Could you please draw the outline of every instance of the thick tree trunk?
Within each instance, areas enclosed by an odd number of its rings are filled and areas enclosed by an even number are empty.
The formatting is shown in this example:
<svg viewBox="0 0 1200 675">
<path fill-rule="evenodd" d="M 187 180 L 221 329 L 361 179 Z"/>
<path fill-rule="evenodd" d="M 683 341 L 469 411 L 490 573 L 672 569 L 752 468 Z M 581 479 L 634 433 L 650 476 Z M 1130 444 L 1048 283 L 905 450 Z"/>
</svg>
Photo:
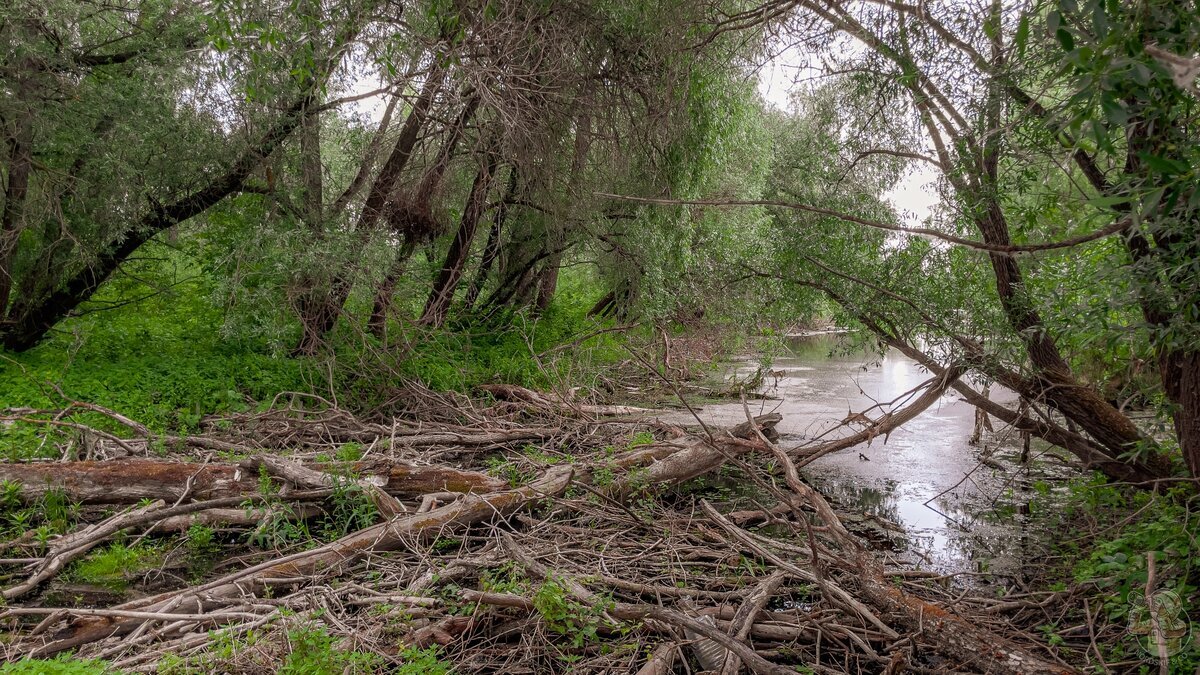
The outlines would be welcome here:
<svg viewBox="0 0 1200 675">
<path fill-rule="evenodd" d="M 444 262 L 436 278 L 419 323 L 439 327 L 444 324 L 454 293 L 462 274 L 481 219 L 487 206 L 487 196 L 491 187 L 496 167 L 496 155 L 490 152 L 486 164 L 480 168 L 475 178 L 455 236 L 451 243 Z"/>
</svg>

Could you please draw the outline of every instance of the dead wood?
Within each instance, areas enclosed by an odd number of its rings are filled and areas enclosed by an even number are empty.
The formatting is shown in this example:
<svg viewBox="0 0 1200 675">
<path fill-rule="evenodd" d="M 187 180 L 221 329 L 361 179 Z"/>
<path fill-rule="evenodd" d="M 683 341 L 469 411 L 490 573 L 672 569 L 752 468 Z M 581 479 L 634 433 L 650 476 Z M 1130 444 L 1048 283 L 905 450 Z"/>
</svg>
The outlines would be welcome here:
<svg viewBox="0 0 1200 675">
<path fill-rule="evenodd" d="M 739 641 L 745 641 L 749 638 L 756 616 L 762 611 L 766 604 L 776 593 L 786 577 L 782 571 L 776 570 L 752 590 L 736 613 L 730 625 L 731 635 Z M 721 671 L 721 675 L 737 675 L 741 667 L 741 660 L 736 654 L 728 653 Z"/>
<path fill-rule="evenodd" d="M 181 499 L 207 500 L 259 494 L 258 474 L 229 464 L 205 464 L 177 461 L 142 459 L 119 459 L 98 461 L 0 463 L 0 480 L 21 483 L 23 499 L 32 502 L 51 490 L 61 490 L 74 502 L 98 504 L 134 503 L 146 499 L 161 499 L 172 503 Z M 492 492 L 505 487 L 503 481 L 478 472 L 440 466 L 422 466 L 385 461 L 356 462 L 315 464 L 317 471 L 351 475 L 380 487 L 390 495 L 415 497 L 432 492 Z"/>
<path fill-rule="evenodd" d="M 589 404 L 570 400 L 554 393 L 543 394 L 517 385 L 501 384 L 487 384 L 476 387 L 481 391 L 489 393 L 498 400 L 529 405 L 536 409 L 566 413 L 577 413 L 600 416 L 611 415 L 615 416 L 653 414 L 655 410 L 633 406 Z"/>
<path fill-rule="evenodd" d="M 810 503 L 828 527 L 827 531 L 849 552 L 853 553 L 853 568 L 846 570 L 858 577 L 863 598 L 885 614 L 896 617 L 904 628 L 910 631 L 918 631 L 931 638 L 939 651 L 988 673 L 1072 673 L 1076 671 L 1036 655 L 993 631 L 985 629 L 945 608 L 915 596 L 888 582 L 882 565 L 861 546 L 845 529 L 824 497 L 800 481 L 794 464 L 785 452 L 772 445 L 773 452 L 783 465 L 788 484 L 801 498 Z M 952 368 L 940 376 L 940 383 L 929 390 L 925 396 L 950 385 L 958 375 Z"/>
<path fill-rule="evenodd" d="M 522 488 L 484 495 L 472 494 L 449 505 L 426 513 L 402 516 L 356 532 L 321 547 L 241 570 L 202 585 L 124 604 L 113 609 L 151 612 L 202 613 L 219 600 L 257 595 L 273 580 L 307 580 L 316 575 L 336 575 L 367 555 L 404 547 L 416 538 L 450 527 L 466 525 L 515 511 L 539 499 L 561 493 L 569 483 L 574 471 L 569 467 L 555 467 L 545 473 L 541 479 Z M 138 620 L 116 620 L 105 618 L 92 621 L 82 621 L 33 653 L 38 656 L 52 655 L 102 638 L 131 632 L 142 623 Z"/>
<path fill-rule="evenodd" d="M 769 662 L 743 642 L 724 633 L 712 625 L 677 611 L 655 606 L 615 603 L 605 609 L 608 614 L 617 619 L 637 621 L 651 619 L 683 629 L 689 629 L 719 643 L 742 659 L 754 674 L 781 675 L 794 674 L 794 670 Z M 528 570 L 535 577 L 545 580 L 551 577 L 578 600 L 594 606 L 603 606 L 600 600 L 575 579 L 561 574 L 554 574 L 518 545 L 509 534 L 501 534 L 505 547 L 516 561 Z"/>
</svg>

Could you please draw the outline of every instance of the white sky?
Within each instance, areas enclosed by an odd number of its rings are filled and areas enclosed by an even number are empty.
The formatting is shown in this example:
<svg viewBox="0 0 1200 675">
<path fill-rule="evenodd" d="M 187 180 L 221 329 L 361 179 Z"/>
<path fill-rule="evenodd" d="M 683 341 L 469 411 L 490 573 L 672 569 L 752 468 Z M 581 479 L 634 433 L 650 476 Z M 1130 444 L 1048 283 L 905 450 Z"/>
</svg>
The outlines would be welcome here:
<svg viewBox="0 0 1200 675">
<path fill-rule="evenodd" d="M 885 194 L 885 199 L 896 209 L 904 224 L 911 226 L 921 225 L 931 216 L 933 208 L 940 202 L 935 188 L 936 172 L 923 163 L 918 162 L 913 164 L 908 172 L 894 188 Z M 758 88 L 761 95 L 769 104 L 786 111 L 790 106 L 790 93 L 797 87 L 795 83 L 811 62 L 808 57 L 792 49 L 784 49 L 762 65 L 758 72 Z M 382 96 L 376 96 L 349 104 L 349 108 L 378 124 L 382 117 L 386 102 Z M 374 72 L 358 79 L 348 94 L 356 95 L 365 93 L 381 87 L 378 74 Z"/>
<path fill-rule="evenodd" d="M 896 209 L 904 224 L 910 226 L 922 225 L 932 214 L 932 210 L 940 201 L 936 191 L 937 172 L 922 162 L 914 162 L 907 173 L 895 187 L 883 196 Z M 816 75 L 812 59 L 793 48 L 782 49 L 758 69 L 758 89 L 761 96 L 771 105 L 781 110 L 790 110 L 790 97 L 799 77 Z"/>
</svg>

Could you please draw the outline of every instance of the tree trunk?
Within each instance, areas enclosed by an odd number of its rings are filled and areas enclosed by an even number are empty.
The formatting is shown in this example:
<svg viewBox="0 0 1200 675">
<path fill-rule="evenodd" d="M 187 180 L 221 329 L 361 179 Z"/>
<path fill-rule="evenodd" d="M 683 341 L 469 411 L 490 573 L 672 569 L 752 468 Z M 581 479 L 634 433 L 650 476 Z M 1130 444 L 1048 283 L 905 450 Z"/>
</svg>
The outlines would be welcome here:
<svg viewBox="0 0 1200 675">
<path fill-rule="evenodd" d="M 518 179 L 516 168 L 514 165 L 510 169 L 505 196 L 497 207 L 487 241 L 478 270 L 468 289 L 464 302 L 465 309 L 469 311 L 473 308 L 483 287 L 486 283 L 492 267 L 498 255 L 503 228 L 507 216 L 510 203 L 515 199 Z"/>
<path fill-rule="evenodd" d="M 430 74 L 402 127 L 391 152 L 373 183 L 354 229 L 363 245 L 374 231 L 389 200 L 393 197 L 400 178 L 412 154 L 433 101 L 444 80 L 444 72 L 439 69 Z M 312 355 L 317 353 L 325 343 L 325 338 L 335 325 L 353 287 L 351 270 L 342 270 L 335 275 L 328 288 L 317 287 L 308 290 L 300 299 L 298 310 L 302 331 L 300 340 L 293 350 L 293 355 Z"/>
<path fill-rule="evenodd" d="M 144 499 L 162 499 L 171 503 L 183 497 L 199 500 L 258 494 L 258 474 L 227 464 L 201 464 L 176 461 L 136 459 L 98 461 L 0 463 L 0 481 L 20 483 L 22 499 L 33 502 L 50 490 L 62 490 L 70 501 L 92 504 L 111 504 L 134 503 Z M 482 473 L 437 466 L 419 466 L 383 461 L 312 463 L 313 469 L 354 476 L 380 486 L 389 494 L 400 496 L 418 496 L 433 492 L 492 492 L 504 487 L 505 482 Z"/>
<path fill-rule="evenodd" d="M 291 105 L 263 137 L 243 154 L 226 172 L 203 188 L 169 205 L 155 204 L 150 212 L 135 226 L 99 253 L 91 265 L 75 273 L 60 287 L 43 298 L 18 298 L 13 302 L 6 325 L 1 326 L 3 346 L 14 351 L 25 351 L 40 342 L 55 324 L 92 296 L 96 291 L 127 258 L 158 233 L 202 213 L 239 189 L 252 172 L 287 139 L 301 123 L 305 113 L 314 100 L 314 93 L 310 91 Z"/>
<path fill-rule="evenodd" d="M 33 162 L 32 145 L 32 123 L 31 112 L 27 111 L 15 121 L 15 127 L 8 137 L 9 154 L 8 173 L 2 214 L 0 218 L 0 319 L 4 319 L 14 282 L 12 264 L 16 251 Z"/>
<path fill-rule="evenodd" d="M 398 197 L 391 205 L 392 231 L 401 238 L 401 244 L 384 280 L 376 290 L 371 314 L 367 321 L 369 331 L 380 339 L 384 336 L 395 287 L 404 275 L 408 261 L 417 245 L 433 239 L 441 234 L 440 225 L 432 218 L 430 206 L 441 186 L 445 173 L 480 102 L 479 95 L 470 94 L 467 98 L 463 108 L 442 145 L 433 163 L 426 171 L 413 193 L 405 197 Z"/>
<path fill-rule="evenodd" d="M 480 221 L 487 206 L 487 197 L 493 181 L 497 160 L 495 154 L 489 152 L 486 165 L 481 167 L 476 175 L 461 218 L 460 226 L 450 246 L 445 260 L 436 278 L 419 323 L 440 327 L 444 324 L 453 295 L 463 272 Z"/>
</svg>

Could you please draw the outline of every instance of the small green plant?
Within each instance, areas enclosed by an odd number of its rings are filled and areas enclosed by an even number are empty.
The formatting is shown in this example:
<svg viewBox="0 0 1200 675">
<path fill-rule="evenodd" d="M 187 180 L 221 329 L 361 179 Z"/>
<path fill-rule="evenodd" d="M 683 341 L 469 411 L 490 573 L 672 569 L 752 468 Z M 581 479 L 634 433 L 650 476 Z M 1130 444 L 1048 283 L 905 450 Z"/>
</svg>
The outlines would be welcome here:
<svg viewBox="0 0 1200 675">
<path fill-rule="evenodd" d="M 524 595 L 529 590 L 529 582 L 518 565 L 510 561 L 494 569 L 485 570 L 481 575 L 481 585 L 485 591 L 511 594 Z"/>
<path fill-rule="evenodd" d="M 488 473 L 493 476 L 501 478 L 505 480 L 513 487 L 520 487 L 527 484 L 536 478 L 536 474 L 531 471 L 521 469 L 516 463 L 509 461 L 502 457 L 497 456 L 488 459 Z"/>
<path fill-rule="evenodd" d="M 424 649 L 408 647 L 400 651 L 400 655 L 403 663 L 398 669 L 391 671 L 399 675 L 449 675 L 452 671 L 452 665 L 440 659 L 438 647 L 434 646 Z"/>
<path fill-rule="evenodd" d="M 287 638 L 290 651 L 277 671 L 279 675 L 346 675 L 360 673 L 373 673 L 379 671 L 384 663 L 381 657 L 371 652 L 347 651 L 336 647 L 337 639 L 329 634 L 324 628 L 310 625 L 302 625 L 288 631 Z"/>
<path fill-rule="evenodd" d="M 130 577 L 138 572 L 154 568 L 161 563 L 162 555 L 160 549 L 144 544 L 131 546 L 118 542 L 85 558 L 74 565 L 69 574 L 70 578 L 79 582 L 98 585 L 117 591 L 124 590 L 128 585 Z"/>
<path fill-rule="evenodd" d="M 248 541 L 255 547 L 266 550 L 277 549 L 311 539 L 307 525 L 304 521 L 297 518 L 295 513 L 290 504 L 277 502 L 269 505 L 264 515 L 264 519 L 260 525 L 248 535 Z M 254 505 L 248 502 L 245 507 L 252 510 Z"/>
<path fill-rule="evenodd" d="M 185 547 L 188 554 L 190 567 L 196 575 L 202 575 L 211 569 L 213 559 L 222 548 L 216 538 L 216 532 L 211 527 L 201 524 L 194 524 L 188 528 L 185 540 Z"/>
<path fill-rule="evenodd" d="M 635 433 L 628 446 L 631 449 L 641 446 L 652 444 L 655 440 L 652 433 L 645 431 Z"/>
<path fill-rule="evenodd" d="M 328 539 L 336 539 L 369 526 L 378 520 L 379 514 L 375 504 L 358 484 L 348 478 L 340 478 L 334 485 L 329 499 L 332 507 L 322 522 L 322 535 Z"/>
<path fill-rule="evenodd" d="M 569 596 L 564 586 L 555 579 L 551 578 L 544 582 L 533 597 L 533 605 L 551 631 L 567 637 L 572 647 L 579 648 L 596 641 L 602 621 L 605 608 L 604 604 L 589 606 L 578 602 Z"/>
<path fill-rule="evenodd" d="M 353 442 L 349 442 L 338 447 L 335 453 L 335 458 L 339 461 L 350 462 L 362 459 L 364 451 L 361 443 Z"/>
</svg>

